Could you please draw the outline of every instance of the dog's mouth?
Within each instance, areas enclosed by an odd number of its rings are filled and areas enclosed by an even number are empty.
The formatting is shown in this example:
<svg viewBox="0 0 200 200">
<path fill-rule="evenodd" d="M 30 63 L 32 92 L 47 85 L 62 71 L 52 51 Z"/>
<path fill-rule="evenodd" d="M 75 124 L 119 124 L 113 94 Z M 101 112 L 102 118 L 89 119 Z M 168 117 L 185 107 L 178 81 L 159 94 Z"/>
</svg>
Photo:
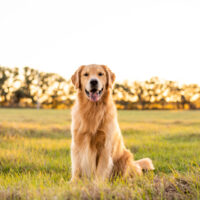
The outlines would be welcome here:
<svg viewBox="0 0 200 200">
<path fill-rule="evenodd" d="M 89 99 L 94 102 L 97 102 L 100 98 L 102 94 L 103 90 L 103 87 L 101 90 L 93 89 L 89 91 L 88 92 L 85 88 L 85 92 Z"/>
</svg>

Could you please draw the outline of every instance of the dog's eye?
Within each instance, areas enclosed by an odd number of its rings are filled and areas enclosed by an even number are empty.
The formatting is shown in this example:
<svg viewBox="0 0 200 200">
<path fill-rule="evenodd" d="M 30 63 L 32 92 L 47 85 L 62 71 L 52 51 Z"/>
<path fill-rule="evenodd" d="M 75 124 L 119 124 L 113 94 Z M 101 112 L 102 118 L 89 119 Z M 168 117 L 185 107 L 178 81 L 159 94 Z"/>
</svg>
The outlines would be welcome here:
<svg viewBox="0 0 200 200">
<path fill-rule="evenodd" d="M 86 76 L 84 77 L 86 77 L 90 74 L 86 73 L 82 75 Z"/>
<path fill-rule="evenodd" d="M 104 74 L 101 72 L 98 73 L 99 76 L 103 76 Z"/>
</svg>

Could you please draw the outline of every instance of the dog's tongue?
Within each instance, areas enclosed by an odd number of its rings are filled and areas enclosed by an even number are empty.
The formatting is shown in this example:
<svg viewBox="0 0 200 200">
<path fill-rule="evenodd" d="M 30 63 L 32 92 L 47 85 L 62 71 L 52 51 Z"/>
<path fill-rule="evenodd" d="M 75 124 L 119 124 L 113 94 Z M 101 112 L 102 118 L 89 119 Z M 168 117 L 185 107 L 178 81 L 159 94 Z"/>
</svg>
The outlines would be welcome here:
<svg viewBox="0 0 200 200">
<path fill-rule="evenodd" d="M 91 91 L 90 96 L 91 100 L 95 102 L 98 101 L 98 97 L 99 97 L 98 93 L 94 92 L 96 93 L 92 93 Z"/>
</svg>

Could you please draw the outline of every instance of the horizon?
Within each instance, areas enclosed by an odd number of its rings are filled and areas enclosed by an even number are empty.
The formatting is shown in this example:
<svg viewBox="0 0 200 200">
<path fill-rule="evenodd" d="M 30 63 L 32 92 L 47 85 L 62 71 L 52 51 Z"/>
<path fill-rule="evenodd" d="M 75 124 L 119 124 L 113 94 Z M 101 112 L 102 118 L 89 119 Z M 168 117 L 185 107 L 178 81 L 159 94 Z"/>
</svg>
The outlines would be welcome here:
<svg viewBox="0 0 200 200">
<path fill-rule="evenodd" d="M 94 2 L 90 0 L 84 1 L 77 0 L 72 2 L 60 1 L 33 1 L 21 0 L 16 2 L 12 0 L 0 2 L 1 11 L 0 14 L 0 26 L 2 30 L 0 40 L 1 47 L 0 52 L 0 66 L 15 67 L 22 68 L 26 66 L 46 72 L 56 73 L 69 80 L 76 69 L 81 65 L 94 63 L 107 65 L 116 75 L 116 81 L 121 82 L 127 80 L 131 82 L 148 80 L 152 77 L 158 77 L 163 80 L 171 80 L 183 84 L 195 83 L 200 85 L 199 73 L 200 69 L 200 61 L 199 57 L 200 53 L 200 27 L 198 26 L 200 17 L 200 2 L 195 0 L 191 1 L 187 0 L 183 1 L 148 1 L 146 0 L 137 2 L 127 1 L 120 3 L 120 1 L 108 1 Z"/>
<path fill-rule="evenodd" d="M 148 81 L 153 78 L 158 78 L 159 80 L 159 81 L 163 82 L 168 81 L 172 81 L 179 85 L 180 86 L 187 85 L 191 85 L 195 84 L 199 86 L 200 86 L 200 81 L 199 83 L 193 82 L 183 82 L 175 80 L 162 78 L 158 76 L 151 76 L 146 79 L 142 80 L 136 80 L 138 79 L 133 80 L 123 79 L 124 80 L 117 79 L 117 76 L 115 82 L 116 83 L 122 84 L 126 83 L 130 84 L 134 82 L 138 82 L 142 83 L 146 81 Z M 23 67 L 16 67 L 18 66 L 12 67 L 14 68 L 8 66 L 4 66 L 0 65 L 0 67 L 10 68 L 11 69 L 18 68 L 19 70 L 19 72 L 23 73 L 23 68 L 28 67 L 35 70 L 38 70 L 38 72 L 47 73 L 57 74 L 58 75 L 65 79 L 67 81 L 71 80 L 71 77 L 66 77 L 61 74 L 60 74 L 56 72 L 46 71 L 34 68 L 34 67 L 25 66 Z M 116 74 L 115 74 L 116 76 L 118 75 Z"/>
</svg>

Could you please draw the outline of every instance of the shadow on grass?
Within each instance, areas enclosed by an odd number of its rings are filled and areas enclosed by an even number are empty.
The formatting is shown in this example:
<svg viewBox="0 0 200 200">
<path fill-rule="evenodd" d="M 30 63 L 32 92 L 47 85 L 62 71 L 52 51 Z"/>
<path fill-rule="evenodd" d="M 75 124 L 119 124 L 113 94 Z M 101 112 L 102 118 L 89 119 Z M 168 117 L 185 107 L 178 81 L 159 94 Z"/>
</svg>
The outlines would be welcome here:
<svg viewBox="0 0 200 200">
<path fill-rule="evenodd" d="M 42 149 L 29 148 L 26 150 L 31 152 L 33 151 L 40 155 L 48 156 L 52 158 L 51 159 L 53 158 L 58 159 L 58 157 L 63 157 L 61 158 L 66 159 L 67 156 L 70 156 L 70 150 L 67 146 L 66 148 L 53 149 L 49 149 L 41 148 Z"/>
<path fill-rule="evenodd" d="M 174 126 L 178 125 L 176 126 L 187 126 L 185 127 L 192 126 L 199 126 L 200 122 L 200 120 L 196 121 L 192 121 L 191 119 L 191 121 L 187 120 L 174 120 L 170 119 L 172 120 L 155 120 L 149 121 L 147 122 L 153 124 L 158 125 L 171 126 L 175 125 Z"/>
<path fill-rule="evenodd" d="M 31 163 L 24 163 L 23 165 L 19 166 L 17 166 L 12 163 L 13 164 L 9 164 L 0 166 L 0 174 L 3 174 L 4 176 L 10 174 L 18 174 L 20 175 L 29 173 L 30 174 L 40 173 L 49 174 L 63 174 L 67 175 L 68 178 L 70 174 L 70 163 L 65 165 L 61 166 L 54 164 L 55 165 L 48 163 L 50 164 L 46 164 L 38 166 L 37 164 Z"/>
<path fill-rule="evenodd" d="M 122 135 L 125 136 L 139 136 L 137 135 L 141 136 L 144 136 L 152 134 L 152 132 L 143 130 L 128 129 L 124 129 L 123 131 L 122 129 Z"/>
<path fill-rule="evenodd" d="M 200 141 L 200 133 L 192 133 L 188 134 L 178 134 L 165 137 L 164 138 L 164 139 L 169 141 L 172 142 L 187 142 Z"/>
<path fill-rule="evenodd" d="M 21 128 L 19 129 L 12 127 L 7 128 L 7 127 L 0 126 L 0 136 L 11 137 L 17 137 L 34 138 L 49 138 L 56 139 L 71 138 L 71 134 L 69 129 L 62 129 L 54 128 L 46 130 L 38 129 L 40 130 L 36 129 L 29 128 L 23 129 Z"/>
</svg>

